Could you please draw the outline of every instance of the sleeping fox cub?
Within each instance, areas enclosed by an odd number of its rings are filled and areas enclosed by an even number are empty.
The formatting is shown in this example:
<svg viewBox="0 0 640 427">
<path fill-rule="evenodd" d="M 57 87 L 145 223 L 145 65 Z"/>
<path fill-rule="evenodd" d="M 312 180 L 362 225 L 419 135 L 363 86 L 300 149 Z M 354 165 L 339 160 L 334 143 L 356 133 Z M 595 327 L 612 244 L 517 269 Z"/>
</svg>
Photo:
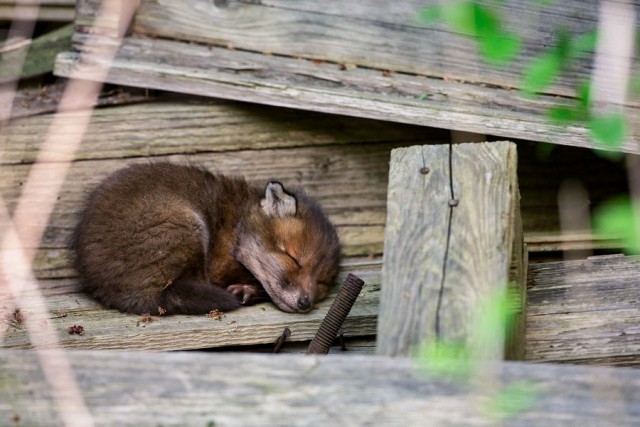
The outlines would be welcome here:
<svg viewBox="0 0 640 427">
<path fill-rule="evenodd" d="M 73 239 L 77 268 L 85 290 L 107 306 L 131 313 L 206 313 L 214 309 L 228 311 L 269 297 L 282 311 L 308 312 L 314 303 L 326 295 L 338 272 L 340 245 L 335 229 L 316 203 L 301 191 L 286 189 L 278 182 L 270 182 L 263 188 L 252 186 L 242 179 L 213 174 L 199 167 L 162 163 L 135 164 L 117 171 L 100 184 L 89 197 Z"/>
</svg>

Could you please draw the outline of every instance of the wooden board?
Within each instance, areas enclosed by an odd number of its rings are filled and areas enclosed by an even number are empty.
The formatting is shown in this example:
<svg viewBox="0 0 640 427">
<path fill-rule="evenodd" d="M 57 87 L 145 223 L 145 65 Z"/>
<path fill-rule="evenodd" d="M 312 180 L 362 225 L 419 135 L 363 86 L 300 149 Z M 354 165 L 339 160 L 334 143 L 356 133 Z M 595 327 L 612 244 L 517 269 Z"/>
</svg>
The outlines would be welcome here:
<svg viewBox="0 0 640 427">
<path fill-rule="evenodd" d="M 264 2 L 188 0 L 143 1 L 137 14 L 132 35 L 125 39 L 107 80 L 119 84 L 154 88 L 326 112 L 424 125 L 515 138 L 591 147 L 588 129 L 580 125 L 564 127 L 551 124 L 547 119 L 547 110 L 573 96 L 575 87 L 591 75 L 591 56 L 570 67 L 544 95 L 534 99 L 522 96 L 518 90 L 522 67 L 555 43 L 553 36 L 559 26 L 581 35 L 596 26 L 598 1 L 547 2 L 544 6 L 524 0 L 501 4 L 492 3 L 524 37 L 522 54 L 511 66 L 492 68 L 480 59 L 472 42 L 442 26 L 422 26 L 416 20 L 418 11 L 431 2 L 408 0 L 394 3 L 392 11 L 385 2 L 333 1 L 315 6 L 312 1 L 286 2 L 278 0 Z M 86 32 L 93 22 L 99 0 L 82 0 L 79 5 L 77 48 L 82 51 Z M 630 98 L 625 110 L 631 129 L 625 151 L 638 153 L 638 101 Z M 80 71 L 78 54 L 70 53 L 59 57 L 56 73 L 67 76 Z M 109 34 L 109 28 L 100 28 L 100 34 Z"/>
<path fill-rule="evenodd" d="M 192 99 L 183 101 L 169 101 L 96 110 L 88 131 L 57 202 L 36 261 L 36 274 L 42 278 L 72 277 L 74 273 L 69 268 L 68 240 L 87 192 L 109 173 L 132 162 L 147 162 L 150 158 L 202 164 L 215 171 L 244 176 L 251 180 L 262 181 L 276 177 L 289 184 L 301 185 L 312 195 L 318 198 L 338 228 L 345 255 L 381 254 L 382 249 L 389 151 L 393 148 L 407 144 L 443 140 L 448 134 L 423 128 L 307 113 L 291 110 L 266 109 L 253 105 Z M 10 210 L 14 208 L 32 163 L 51 123 L 52 116 L 47 115 L 14 121 L 4 132 L 5 142 L 0 158 L 3 166 L 0 170 L 0 191 Z"/>
<path fill-rule="evenodd" d="M 475 385 L 451 377 L 426 374 L 415 361 L 383 357 L 359 356 L 315 356 L 184 353 L 70 351 L 66 353 L 78 382 L 80 391 L 96 426 L 116 425 L 121 426 L 157 425 L 170 426 L 284 425 L 291 426 L 363 425 L 405 426 L 448 425 L 494 426 L 503 424 L 522 427 L 555 425 L 632 426 L 640 424 L 640 374 L 638 370 L 525 364 L 508 362 L 492 365 L 488 382 Z M 19 421 L 19 425 L 61 425 L 62 420 L 35 351 L 0 351 L 0 369 L 3 375 L 3 385 L 0 389 L 0 419 L 6 425 Z M 79 412 L 80 402 L 61 402 L 70 417 Z M 64 397 L 65 384 L 55 384 Z M 53 370 L 59 364 L 53 359 L 50 365 Z"/>
<path fill-rule="evenodd" d="M 517 202 L 519 197 L 516 173 L 517 156 L 515 144 L 508 142 L 408 147 L 392 151 L 389 182 L 384 252 L 383 283 L 377 341 L 378 353 L 384 355 L 409 355 L 420 345 L 437 340 L 464 344 L 479 356 L 500 359 L 504 356 L 505 330 L 499 326 L 483 338 L 479 337 L 477 327 L 479 309 L 506 289 L 510 276 L 512 249 L 516 235 Z M 429 170 L 426 174 L 420 171 L 425 167 Z"/>
<path fill-rule="evenodd" d="M 23 78 L 28 78 L 47 73 L 52 71 L 56 55 L 71 48 L 71 37 L 74 31 L 72 23 L 41 36 L 15 49 L 10 46 L 4 46 L 2 50 L 3 52 L 0 56 L 0 82 L 16 80 Z"/>
<path fill-rule="evenodd" d="M 546 110 L 558 103 L 556 96 L 543 96 L 537 99 L 523 98 L 516 90 L 494 88 L 450 81 L 395 74 L 390 78 L 380 71 L 362 68 L 341 71 L 339 66 L 330 63 L 318 64 L 311 61 L 196 45 L 157 39 L 126 38 L 111 67 L 107 82 L 130 86 L 151 88 L 323 112 L 497 135 L 502 137 L 546 141 L 570 146 L 592 147 L 586 127 L 577 125 L 568 128 L 550 123 L 546 117 Z M 73 53 L 59 55 L 54 73 L 67 77 L 74 73 L 91 80 L 91 74 L 85 74 L 77 67 L 79 56 Z M 632 129 L 630 141 L 623 149 L 628 152 L 640 152 L 634 141 L 637 132 Z M 636 123 L 637 112 L 629 107 L 627 111 L 629 123 Z"/>
<path fill-rule="evenodd" d="M 529 271 L 526 360 L 545 362 L 543 361 L 621 366 L 640 366 L 640 286 L 640 256 L 601 256 L 579 261 L 556 262 L 531 265 Z"/>
<path fill-rule="evenodd" d="M 439 4 L 436 0 L 403 0 L 390 5 L 373 0 L 328 0 L 321 5 L 311 0 L 296 1 L 272 0 L 257 2 L 245 0 L 228 0 L 215 3 L 205 0 L 146 0 L 141 2 L 133 27 L 133 33 L 169 39 L 192 41 L 245 50 L 292 57 L 300 57 L 345 64 L 355 64 L 371 68 L 507 87 L 520 87 L 519 77 L 529 58 L 553 44 L 559 24 L 574 34 L 582 34 L 594 29 L 598 21 L 598 0 L 576 0 L 547 4 L 543 7 L 525 0 L 516 0 L 503 4 L 487 1 L 480 2 L 491 6 L 504 20 L 507 28 L 522 37 L 522 53 L 509 67 L 490 67 L 480 56 L 474 43 L 455 30 L 444 25 L 421 23 L 418 16 L 423 7 Z M 575 83 L 590 78 L 592 57 L 588 57 L 559 77 L 559 83 L 548 92 L 571 96 Z M 91 24 L 101 0 L 81 0 L 79 24 Z"/>
<path fill-rule="evenodd" d="M 286 109 L 268 108 L 258 105 L 193 97 L 179 98 L 163 97 L 146 103 L 95 109 L 86 137 L 76 155 L 77 159 L 55 209 L 36 263 L 36 272 L 40 278 L 72 277 L 74 273 L 69 268 L 67 241 L 86 191 L 110 171 L 130 162 L 153 158 L 206 163 L 215 169 L 258 179 L 278 176 L 302 185 L 321 199 L 332 219 L 338 226 L 348 255 L 382 254 L 386 213 L 386 193 L 390 149 L 429 142 L 441 143 L 447 140 L 448 132 L 428 128 Z M 626 191 L 626 174 L 620 166 L 597 157 L 591 151 L 558 146 L 550 157 L 541 160 L 537 154 L 538 144 L 520 142 L 518 163 L 524 236 L 531 252 L 570 248 L 621 247 L 615 239 L 595 240 L 590 233 L 560 237 L 556 194 L 562 180 L 569 177 L 585 182 L 593 208 L 610 195 Z M 3 140 L 0 156 L 0 191 L 11 210 L 15 206 L 23 182 L 52 121 L 52 114 L 13 120 L 1 133 Z M 28 115 L 37 99 L 57 98 L 59 89 L 24 92 L 24 107 L 19 113 Z M 121 101 L 118 93 L 104 99 L 105 103 Z M 144 94 L 138 93 L 122 99 L 139 100 Z M 339 192 L 346 178 L 350 179 L 349 188 Z M 327 182 L 337 190 L 328 191 Z"/>
<path fill-rule="evenodd" d="M 75 13 L 75 0 L 24 0 L 18 1 L 0 0 L 0 20 L 10 21 L 14 19 L 30 19 L 35 15 L 39 21 L 66 22 L 74 21 Z M 16 6 L 19 2 L 20 6 Z M 34 8 L 38 8 L 37 12 Z"/>
<path fill-rule="evenodd" d="M 150 322 L 143 321 L 141 316 L 120 313 L 115 310 L 106 310 L 93 300 L 79 291 L 77 280 L 41 280 L 40 287 L 46 300 L 49 317 L 40 321 L 49 323 L 56 332 L 62 347 L 103 350 L 113 349 L 170 350 L 199 349 L 228 346 L 258 344 L 273 344 L 287 326 L 293 332 L 288 342 L 311 340 L 325 316 L 337 291 L 337 287 L 328 299 L 320 303 L 309 313 L 300 315 L 281 312 L 272 303 L 264 303 L 227 313 L 222 319 L 218 320 L 202 316 L 177 315 L 156 317 Z M 380 261 L 346 261 L 338 280 L 341 284 L 349 271 L 365 280 L 366 284 L 344 324 L 344 335 L 348 337 L 369 336 L 375 334 L 380 284 Z M 6 309 L 7 303 L 0 294 L 0 327 L 5 330 L 4 341 L 0 343 L 0 347 L 11 348 L 28 348 L 32 346 L 28 332 L 24 326 L 11 321 L 12 313 Z M 68 334 L 68 328 L 73 325 L 83 326 L 85 333 L 81 336 Z M 28 304 L 30 296 L 23 297 L 27 304 L 20 308 L 23 316 L 34 316 Z"/>
</svg>

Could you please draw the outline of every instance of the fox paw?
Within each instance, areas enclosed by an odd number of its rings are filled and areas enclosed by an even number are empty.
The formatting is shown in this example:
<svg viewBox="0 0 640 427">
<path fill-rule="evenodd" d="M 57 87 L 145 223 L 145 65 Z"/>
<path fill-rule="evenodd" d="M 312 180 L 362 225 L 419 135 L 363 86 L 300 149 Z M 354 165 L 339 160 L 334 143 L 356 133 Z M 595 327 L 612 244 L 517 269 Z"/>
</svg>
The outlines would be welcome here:
<svg viewBox="0 0 640 427">
<path fill-rule="evenodd" d="M 262 289 L 258 285 L 242 284 L 234 284 L 227 287 L 227 291 L 236 296 L 242 305 L 249 305 L 254 303 L 261 299 L 262 293 Z"/>
</svg>

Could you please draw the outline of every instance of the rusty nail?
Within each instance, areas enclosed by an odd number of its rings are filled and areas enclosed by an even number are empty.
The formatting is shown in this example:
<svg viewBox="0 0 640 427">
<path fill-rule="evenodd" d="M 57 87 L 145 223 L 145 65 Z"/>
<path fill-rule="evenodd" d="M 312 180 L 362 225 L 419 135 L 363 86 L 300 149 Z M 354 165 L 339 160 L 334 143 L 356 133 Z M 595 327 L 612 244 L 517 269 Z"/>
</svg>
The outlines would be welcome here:
<svg viewBox="0 0 640 427">
<path fill-rule="evenodd" d="M 424 167 L 420 168 L 420 173 L 424 175 L 428 174 L 430 171 L 431 170 L 427 167 Z"/>
<path fill-rule="evenodd" d="M 286 326 L 282 334 L 278 338 L 275 343 L 273 351 L 273 353 L 279 353 L 287 338 L 290 337 L 291 333 L 290 329 Z"/>
</svg>

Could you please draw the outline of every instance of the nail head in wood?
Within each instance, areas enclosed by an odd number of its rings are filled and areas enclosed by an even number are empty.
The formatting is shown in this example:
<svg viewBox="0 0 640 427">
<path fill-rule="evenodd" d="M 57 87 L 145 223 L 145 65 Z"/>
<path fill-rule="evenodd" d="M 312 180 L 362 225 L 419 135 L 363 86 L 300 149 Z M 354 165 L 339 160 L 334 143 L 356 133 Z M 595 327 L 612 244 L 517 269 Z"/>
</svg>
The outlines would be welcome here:
<svg viewBox="0 0 640 427">
<path fill-rule="evenodd" d="M 420 173 L 424 175 L 428 174 L 430 171 L 431 170 L 427 167 L 424 167 L 420 168 Z"/>
<path fill-rule="evenodd" d="M 452 207 L 458 206 L 459 202 L 459 200 L 457 199 L 451 199 L 448 201 L 448 205 Z"/>
</svg>

